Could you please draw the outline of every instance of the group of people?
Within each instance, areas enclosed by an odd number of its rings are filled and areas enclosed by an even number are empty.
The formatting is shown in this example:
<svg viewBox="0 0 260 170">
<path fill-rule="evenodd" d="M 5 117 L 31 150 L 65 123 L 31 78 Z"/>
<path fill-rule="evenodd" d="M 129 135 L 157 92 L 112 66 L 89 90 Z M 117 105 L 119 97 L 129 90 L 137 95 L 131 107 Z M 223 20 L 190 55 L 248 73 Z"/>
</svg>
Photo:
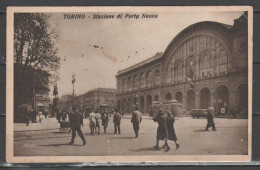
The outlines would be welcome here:
<svg viewBox="0 0 260 170">
<path fill-rule="evenodd" d="M 169 112 L 171 111 L 164 112 L 163 109 L 159 109 L 158 113 L 153 119 L 153 121 L 158 123 L 157 133 L 156 138 L 156 144 L 153 148 L 157 150 L 160 149 L 159 145 L 159 141 L 162 140 L 166 143 L 162 146 L 166 152 L 170 150 L 170 148 L 168 144 L 168 140 L 174 141 L 176 147 L 176 151 L 180 146 L 177 140 L 177 138 L 174 127 L 175 118 L 174 113 Z M 89 122 L 91 134 L 94 135 L 94 133 L 100 134 L 100 124 L 102 124 L 105 134 L 107 129 L 109 120 L 109 114 L 105 111 L 101 114 L 97 111 L 92 111 L 89 116 Z M 68 144 L 73 144 L 76 136 L 76 131 L 82 140 L 84 146 L 86 142 L 81 129 L 83 125 L 83 118 L 82 114 L 78 111 L 76 107 L 72 107 L 72 111 L 69 115 L 70 125 L 72 131 L 72 135 L 71 142 Z M 133 129 L 135 133 L 135 138 L 137 138 L 140 127 L 142 120 L 142 115 L 140 111 L 138 111 L 137 105 L 132 113 L 131 122 L 133 126 Z M 120 125 L 122 116 L 117 109 L 115 109 L 113 121 L 114 125 L 114 134 L 120 134 Z M 211 126 L 213 131 L 216 131 L 214 120 L 213 108 L 209 108 L 206 115 L 207 121 L 206 132 Z"/>
<path fill-rule="evenodd" d="M 46 110 L 42 109 L 43 110 L 39 109 L 37 112 L 36 109 L 26 109 L 24 114 L 25 116 L 25 120 L 26 126 L 29 126 L 29 122 L 32 121 L 34 123 L 41 123 L 41 122 L 43 118 L 44 116 L 45 118 L 45 120 L 48 116 L 48 112 Z"/>
</svg>

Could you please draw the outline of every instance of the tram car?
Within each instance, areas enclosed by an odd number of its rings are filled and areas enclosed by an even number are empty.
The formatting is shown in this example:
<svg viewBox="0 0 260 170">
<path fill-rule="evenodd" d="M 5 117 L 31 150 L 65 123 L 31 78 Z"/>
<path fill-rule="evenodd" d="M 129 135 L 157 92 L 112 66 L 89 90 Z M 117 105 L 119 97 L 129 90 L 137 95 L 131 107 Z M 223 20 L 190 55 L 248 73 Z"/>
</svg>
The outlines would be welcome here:
<svg viewBox="0 0 260 170">
<path fill-rule="evenodd" d="M 156 102 L 158 101 L 153 102 L 153 105 L 149 106 L 148 110 L 149 112 L 149 116 L 152 117 L 156 116 L 159 110 L 162 108 L 164 113 L 168 112 L 166 111 L 171 111 L 171 112 L 175 117 L 179 116 L 183 116 L 184 113 L 182 108 L 182 104 L 180 102 L 179 104 L 177 100 L 168 100 L 170 101 L 162 102 Z"/>
</svg>

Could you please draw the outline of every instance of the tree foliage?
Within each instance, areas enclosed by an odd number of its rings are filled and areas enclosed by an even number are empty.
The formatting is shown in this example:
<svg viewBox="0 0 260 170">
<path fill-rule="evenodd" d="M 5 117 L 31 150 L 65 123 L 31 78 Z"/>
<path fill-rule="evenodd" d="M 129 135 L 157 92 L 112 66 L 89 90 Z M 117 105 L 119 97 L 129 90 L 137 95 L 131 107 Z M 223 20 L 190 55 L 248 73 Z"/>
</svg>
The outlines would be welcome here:
<svg viewBox="0 0 260 170">
<path fill-rule="evenodd" d="M 14 79 L 15 87 L 14 85 L 15 95 L 15 105 L 18 106 L 26 102 L 31 102 L 33 98 L 33 94 L 48 92 L 49 90 L 49 84 L 52 83 L 53 84 L 56 80 L 52 78 L 57 76 L 57 71 L 59 67 L 60 63 L 60 59 L 57 55 L 58 50 L 55 44 L 58 34 L 55 29 L 50 23 L 50 16 L 46 14 L 40 13 L 14 13 L 14 72 Z"/>
</svg>

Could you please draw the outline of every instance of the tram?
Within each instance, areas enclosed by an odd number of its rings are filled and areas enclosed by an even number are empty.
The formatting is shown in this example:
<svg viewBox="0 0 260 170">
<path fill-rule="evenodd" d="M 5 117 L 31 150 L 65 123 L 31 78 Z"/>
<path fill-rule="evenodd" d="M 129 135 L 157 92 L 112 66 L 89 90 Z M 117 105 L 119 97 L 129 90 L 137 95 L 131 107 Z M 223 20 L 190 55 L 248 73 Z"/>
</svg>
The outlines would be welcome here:
<svg viewBox="0 0 260 170">
<path fill-rule="evenodd" d="M 158 113 L 159 109 L 163 109 L 164 114 L 165 113 L 168 111 L 170 111 L 175 117 L 178 116 L 183 116 L 184 112 L 183 111 L 182 104 L 178 102 L 178 101 L 174 99 L 175 100 L 171 100 L 164 102 L 159 102 L 157 101 L 153 102 L 153 105 L 150 105 L 148 109 L 149 115 L 150 117 L 154 117 Z"/>
</svg>

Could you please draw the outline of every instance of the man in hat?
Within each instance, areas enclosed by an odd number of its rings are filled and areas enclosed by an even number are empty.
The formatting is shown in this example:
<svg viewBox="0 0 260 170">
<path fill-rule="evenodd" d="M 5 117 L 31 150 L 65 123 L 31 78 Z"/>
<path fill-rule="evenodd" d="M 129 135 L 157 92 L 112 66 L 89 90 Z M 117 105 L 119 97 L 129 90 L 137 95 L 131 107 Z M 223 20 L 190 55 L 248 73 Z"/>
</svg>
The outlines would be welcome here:
<svg viewBox="0 0 260 170">
<path fill-rule="evenodd" d="M 103 114 L 102 115 L 102 125 L 104 128 L 104 133 L 106 133 L 106 130 L 108 126 L 109 118 L 107 111 L 104 110 Z"/>
<path fill-rule="evenodd" d="M 135 134 L 135 138 L 139 137 L 138 136 L 138 133 L 141 121 L 142 121 L 141 113 L 142 112 L 138 111 L 138 107 L 136 105 L 132 114 L 131 124 L 132 123 L 133 123 L 133 127 Z"/>
<path fill-rule="evenodd" d="M 120 129 L 121 115 L 118 110 L 117 108 L 115 111 L 115 112 L 113 120 L 114 126 L 114 133 L 115 135 L 118 131 L 118 134 L 120 134 Z"/>
<path fill-rule="evenodd" d="M 93 110 L 92 111 L 89 115 L 89 119 L 90 123 L 89 124 L 91 132 L 91 133 L 93 136 L 95 131 L 96 125 L 96 115 Z"/>
<path fill-rule="evenodd" d="M 101 134 L 100 133 L 100 125 L 101 115 L 96 109 L 95 116 L 96 122 L 95 133 Z"/>
<path fill-rule="evenodd" d="M 86 141 L 84 137 L 81 129 L 81 124 L 83 127 L 83 119 L 82 114 L 78 112 L 77 108 L 74 106 L 73 105 L 72 110 L 70 117 L 70 126 L 72 130 L 72 138 L 70 143 L 68 144 L 74 144 L 74 140 L 76 136 L 76 131 L 80 137 L 81 138 L 83 142 L 83 147 L 86 143 Z"/>
<path fill-rule="evenodd" d="M 208 128 L 211 127 L 212 127 L 212 130 L 215 131 L 216 131 L 214 120 L 214 112 L 213 114 L 214 110 L 213 107 L 209 107 L 207 110 L 206 117 L 207 121 L 207 125 L 205 131 L 208 131 Z"/>
<path fill-rule="evenodd" d="M 155 144 L 154 149 L 159 149 L 159 140 L 164 140 L 165 142 L 164 146 L 165 152 L 166 152 L 170 150 L 170 147 L 169 147 L 167 142 L 168 138 L 167 123 L 166 125 L 167 118 L 165 114 L 163 113 L 163 109 L 160 109 L 158 113 L 157 112 L 157 116 L 153 118 L 153 121 L 158 123 L 157 133 L 156 140 L 156 146 Z"/>
</svg>

